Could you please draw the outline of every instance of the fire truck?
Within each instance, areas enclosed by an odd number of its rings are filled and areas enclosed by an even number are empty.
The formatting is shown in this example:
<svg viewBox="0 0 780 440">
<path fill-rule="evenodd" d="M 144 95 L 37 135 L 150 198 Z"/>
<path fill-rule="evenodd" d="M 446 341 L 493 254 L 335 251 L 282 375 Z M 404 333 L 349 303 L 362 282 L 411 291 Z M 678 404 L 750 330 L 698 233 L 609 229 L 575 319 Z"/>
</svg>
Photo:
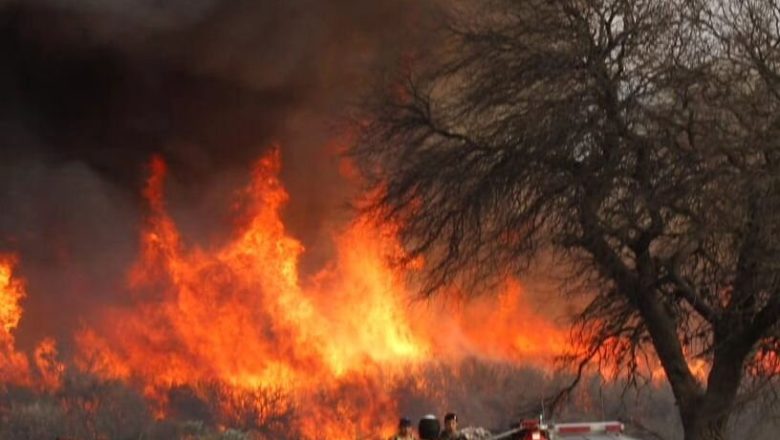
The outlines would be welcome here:
<svg viewBox="0 0 780 440">
<path fill-rule="evenodd" d="M 533 419 L 523 421 L 518 427 L 506 432 L 492 436 L 490 440 L 610 440 L 637 440 L 624 434 L 624 426 L 621 422 L 611 421 L 572 423 L 544 423 L 540 420 Z"/>
</svg>

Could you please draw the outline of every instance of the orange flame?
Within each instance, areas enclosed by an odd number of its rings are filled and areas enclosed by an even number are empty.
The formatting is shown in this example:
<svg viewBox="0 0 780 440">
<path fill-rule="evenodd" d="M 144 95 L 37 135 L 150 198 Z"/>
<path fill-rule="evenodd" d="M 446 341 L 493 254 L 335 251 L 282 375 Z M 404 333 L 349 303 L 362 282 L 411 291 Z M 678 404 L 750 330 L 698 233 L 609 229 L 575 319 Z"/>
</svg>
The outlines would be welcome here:
<svg viewBox="0 0 780 440">
<path fill-rule="evenodd" d="M 240 193 L 244 214 L 232 238 L 219 247 L 205 249 L 186 245 L 165 208 L 164 191 L 166 168 L 162 159 L 153 158 L 145 191 L 150 213 L 141 236 L 142 254 L 129 279 L 130 290 L 140 294 L 136 305 L 128 309 L 119 308 L 106 313 L 106 324 L 100 330 L 86 329 L 77 336 L 80 367 L 108 377 L 141 382 L 148 395 L 165 406 L 164 390 L 169 386 L 217 381 L 241 390 L 276 389 L 292 395 L 301 414 L 300 429 L 304 438 L 361 438 L 380 429 L 385 433 L 391 426 L 375 427 L 376 421 L 388 419 L 380 415 L 394 412 L 396 404 L 387 392 L 397 380 L 435 358 L 482 355 L 509 360 L 535 361 L 545 366 L 566 347 L 564 333 L 524 306 L 519 283 L 511 282 L 498 300 L 482 300 L 483 305 L 429 319 L 430 310 L 410 307 L 410 294 L 404 280 L 404 269 L 389 266 L 386 257 L 403 255 L 392 225 L 378 225 L 368 219 L 359 219 L 334 238 L 337 250 L 335 260 L 307 281 L 298 272 L 299 259 L 305 248 L 288 234 L 279 213 L 289 197 L 277 177 L 281 162 L 278 148 L 255 164 L 250 184 Z M 327 402 L 317 401 L 344 395 L 350 398 Z"/>
<path fill-rule="evenodd" d="M 5 340 L 12 340 L 11 333 L 18 325 L 22 315 L 22 309 L 19 303 L 26 295 L 21 282 L 13 277 L 13 269 L 17 260 L 14 256 L 0 254 L 0 335 Z"/>
<path fill-rule="evenodd" d="M 34 369 L 38 376 L 33 375 L 29 359 L 26 354 L 17 350 L 13 333 L 21 321 L 23 310 L 20 304 L 26 296 L 24 282 L 13 274 L 17 260 L 15 256 L 0 254 L 0 379 L 0 385 L 12 384 L 22 386 L 28 386 L 43 390 L 55 390 L 59 388 L 64 370 L 64 365 L 58 361 L 56 344 L 53 339 L 47 338 L 40 342 L 34 351 Z"/>
<path fill-rule="evenodd" d="M 29 365 L 26 356 L 16 350 L 13 332 L 21 321 L 22 313 L 21 302 L 26 296 L 22 282 L 13 276 L 13 270 L 17 260 L 14 256 L 0 254 L 0 377 L 4 378 L 3 382 L 14 384 L 29 384 Z"/>
<path fill-rule="evenodd" d="M 46 338 L 39 343 L 34 352 L 34 363 L 39 376 L 37 383 L 39 389 L 51 391 L 58 390 L 61 386 L 65 368 L 64 364 L 58 360 L 58 352 L 55 341 L 50 338 Z"/>
</svg>

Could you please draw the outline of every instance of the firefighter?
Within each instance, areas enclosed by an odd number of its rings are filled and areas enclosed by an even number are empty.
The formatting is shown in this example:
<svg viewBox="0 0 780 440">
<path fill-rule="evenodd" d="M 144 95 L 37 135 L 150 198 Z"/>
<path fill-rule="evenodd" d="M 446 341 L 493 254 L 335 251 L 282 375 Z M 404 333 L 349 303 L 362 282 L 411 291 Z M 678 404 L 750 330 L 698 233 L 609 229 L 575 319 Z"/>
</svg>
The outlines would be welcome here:
<svg viewBox="0 0 780 440">
<path fill-rule="evenodd" d="M 421 418 L 418 425 L 418 433 L 421 440 L 438 440 L 441 430 L 439 421 L 434 414 L 429 414 Z"/>
<path fill-rule="evenodd" d="M 462 440 L 464 437 L 458 432 L 457 428 L 458 422 L 457 415 L 454 413 L 447 413 L 444 418 L 444 428 L 439 437 L 440 440 Z"/>
<path fill-rule="evenodd" d="M 390 440 L 416 440 L 413 432 L 412 423 L 410 419 L 403 416 L 399 421 L 398 430 L 397 434 L 390 438 Z"/>
</svg>

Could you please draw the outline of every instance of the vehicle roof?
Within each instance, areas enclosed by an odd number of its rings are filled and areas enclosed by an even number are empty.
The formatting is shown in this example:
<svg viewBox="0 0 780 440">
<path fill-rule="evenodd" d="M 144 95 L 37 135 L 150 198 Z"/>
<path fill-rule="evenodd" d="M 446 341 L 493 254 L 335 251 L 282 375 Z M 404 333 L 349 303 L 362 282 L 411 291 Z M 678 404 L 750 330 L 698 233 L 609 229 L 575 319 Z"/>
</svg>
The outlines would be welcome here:
<svg viewBox="0 0 780 440">
<path fill-rule="evenodd" d="M 581 434 L 563 435 L 559 435 L 554 438 L 564 440 L 640 440 L 633 437 L 631 437 L 621 434 L 597 433 L 592 434 Z"/>
</svg>

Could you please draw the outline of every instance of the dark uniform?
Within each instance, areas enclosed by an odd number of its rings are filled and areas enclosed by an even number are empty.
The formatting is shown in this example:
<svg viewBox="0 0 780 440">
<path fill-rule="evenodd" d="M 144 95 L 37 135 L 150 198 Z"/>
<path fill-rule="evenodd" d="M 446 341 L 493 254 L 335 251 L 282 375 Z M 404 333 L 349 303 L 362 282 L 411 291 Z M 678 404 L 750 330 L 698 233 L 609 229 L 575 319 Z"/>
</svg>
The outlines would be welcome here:
<svg viewBox="0 0 780 440">
<path fill-rule="evenodd" d="M 447 413 L 444 419 L 445 425 L 445 429 L 441 432 L 439 436 L 439 440 L 462 440 L 466 437 L 459 433 L 457 429 L 457 415 L 453 413 Z"/>
<path fill-rule="evenodd" d="M 465 436 L 456 431 L 448 431 L 444 430 L 441 434 L 440 433 L 439 440 L 464 440 Z"/>
</svg>

